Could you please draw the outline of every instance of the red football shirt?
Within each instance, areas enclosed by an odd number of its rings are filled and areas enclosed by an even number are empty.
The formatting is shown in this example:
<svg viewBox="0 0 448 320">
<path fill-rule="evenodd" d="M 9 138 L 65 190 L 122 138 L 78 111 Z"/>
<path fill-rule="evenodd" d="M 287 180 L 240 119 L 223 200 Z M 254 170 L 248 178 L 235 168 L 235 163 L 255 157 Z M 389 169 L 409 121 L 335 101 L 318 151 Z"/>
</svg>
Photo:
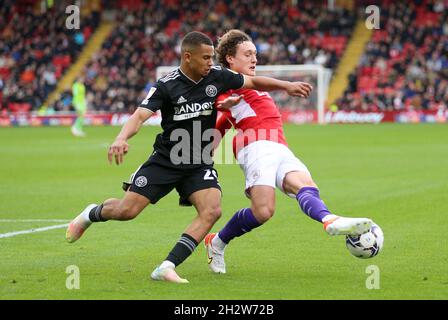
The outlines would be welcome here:
<svg viewBox="0 0 448 320">
<path fill-rule="evenodd" d="M 220 131 L 222 138 L 226 132 L 226 129 L 230 129 L 232 126 L 237 129 L 237 133 L 233 140 L 233 151 L 235 156 L 243 148 L 252 142 L 262 140 L 267 140 L 287 145 L 283 130 L 281 115 L 271 96 L 266 92 L 262 92 L 250 89 L 240 89 L 236 90 L 231 90 L 221 95 L 216 99 L 219 101 L 224 99 L 231 95 L 244 95 L 240 103 L 229 110 L 219 110 L 216 127 Z"/>
</svg>

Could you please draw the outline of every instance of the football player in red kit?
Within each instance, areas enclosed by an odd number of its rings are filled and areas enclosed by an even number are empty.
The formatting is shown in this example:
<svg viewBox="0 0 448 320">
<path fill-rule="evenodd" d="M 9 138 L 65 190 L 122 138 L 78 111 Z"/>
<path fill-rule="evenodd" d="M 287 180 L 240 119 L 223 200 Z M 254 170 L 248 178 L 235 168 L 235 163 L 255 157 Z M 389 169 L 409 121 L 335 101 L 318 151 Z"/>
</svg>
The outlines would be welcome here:
<svg viewBox="0 0 448 320">
<path fill-rule="evenodd" d="M 326 232 L 331 235 L 357 235 L 368 231 L 372 225 L 372 220 L 365 218 L 352 218 L 340 217 L 331 213 L 319 196 L 319 190 L 306 166 L 294 155 L 288 147 L 283 131 L 281 116 L 275 103 L 268 93 L 250 89 L 238 89 L 229 91 L 217 98 L 217 107 L 222 110 L 218 117 L 216 127 L 220 132 L 221 138 L 232 125 L 238 131 L 233 141 L 233 148 L 234 154 L 245 176 L 245 193 L 251 200 L 251 207 L 239 209 L 218 233 L 209 233 L 204 240 L 211 270 L 217 273 L 226 273 L 224 250 L 230 241 L 262 225 L 273 216 L 275 209 L 275 191 L 276 187 L 289 196 L 296 199 L 303 212 L 313 219 L 322 223 Z M 216 51 L 218 60 L 221 65 L 233 71 L 254 77 L 257 62 L 256 53 L 256 48 L 249 36 L 240 30 L 230 30 L 220 38 Z M 311 91 L 311 85 L 305 83 Z"/>
</svg>

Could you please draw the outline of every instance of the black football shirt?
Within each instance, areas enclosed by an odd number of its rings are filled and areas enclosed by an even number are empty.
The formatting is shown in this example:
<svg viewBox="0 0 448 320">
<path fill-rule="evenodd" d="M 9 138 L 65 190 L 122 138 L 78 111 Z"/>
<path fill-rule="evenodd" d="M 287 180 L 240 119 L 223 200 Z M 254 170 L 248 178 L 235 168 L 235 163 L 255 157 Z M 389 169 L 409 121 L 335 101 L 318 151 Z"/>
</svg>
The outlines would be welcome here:
<svg viewBox="0 0 448 320">
<path fill-rule="evenodd" d="M 240 89 L 244 83 L 243 75 L 215 65 L 206 76 L 196 82 L 188 77 L 178 68 L 158 80 L 148 93 L 146 98 L 142 102 L 140 107 L 144 107 L 154 112 L 160 109 L 162 120 L 161 124 L 163 132 L 157 135 L 154 145 L 154 151 L 153 155 L 158 154 L 164 158 L 167 165 L 184 168 L 193 168 L 213 164 L 211 159 L 213 132 L 216 123 L 217 111 L 215 107 L 215 101 L 218 95 L 231 89 Z"/>
</svg>

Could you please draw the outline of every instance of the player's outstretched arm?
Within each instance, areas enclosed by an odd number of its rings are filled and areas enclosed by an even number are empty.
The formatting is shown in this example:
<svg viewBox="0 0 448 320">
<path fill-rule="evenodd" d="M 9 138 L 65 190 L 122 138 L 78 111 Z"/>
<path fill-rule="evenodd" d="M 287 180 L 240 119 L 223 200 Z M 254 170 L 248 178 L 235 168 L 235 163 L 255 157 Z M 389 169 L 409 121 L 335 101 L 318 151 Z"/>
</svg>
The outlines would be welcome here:
<svg viewBox="0 0 448 320">
<path fill-rule="evenodd" d="M 118 165 L 122 163 L 124 155 L 128 152 L 129 148 L 127 141 L 138 132 L 142 125 L 153 113 L 153 112 L 145 108 L 139 107 L 126 122 L 110 147 L 108 153 L 108 157 L 109 163 L 112 163 L 113 158 L 115 158 L 115 163 Z"/>
<path fill-rule="evenodd" d="M 260 76 L 255 76 L 253 77 L 244 75 L 244 83 L 243 88 L 264 91 L 284 90 L 291 96 L 296 96 L 306 98 L 308 97 L 313 88 L 310 84 L 303 82 L 293 82 L 280 80 L 268 77 Z"/>
</svg>

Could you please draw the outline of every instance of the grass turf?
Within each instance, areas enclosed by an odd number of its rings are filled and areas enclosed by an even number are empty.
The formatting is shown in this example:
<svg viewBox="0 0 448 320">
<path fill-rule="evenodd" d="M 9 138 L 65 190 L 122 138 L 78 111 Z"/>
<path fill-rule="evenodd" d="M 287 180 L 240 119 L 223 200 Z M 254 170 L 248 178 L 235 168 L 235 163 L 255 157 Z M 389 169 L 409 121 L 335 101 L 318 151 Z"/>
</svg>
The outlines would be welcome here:
<svg viewBox="0 0 448 320">
<path fill-rule="evenodd" d="M 342 215 L 370 217 L 383 228 L 385 236 L 385 245 L 382 252 L 373 259 L 364 260 L 353 257 L 346 250 L 343 237 L 330 237 L 323 232 L 322 226 L 305 216 L 298 208 L 297 202 L 278 192 L 276 214 L 266 225 L 233 241 L 226 251 L 227 275 L 215 275 L 208 270 L 204 249 L 201 244 L 192 256 L 178 268 L 179 274 L 191 282 L 187 285 L 177 285 L 150 281 L 149 274 L 165 257 L 195 214 L 194 208 L 178 208 L 175 190 L 155 206 L 150 206 L 133 221 L 103 223 L 92 226 L 78 243 L 65 243 L 65 228 L 0 239 L 0 299 L 448 299 L 448 279 L 446 266 L 448 262 L 448 243 L 444 228 L 447 224 L 448 164 L 448 128 L 444 125 L 410 125 L 384 124 L 375 125 L 284 126 L 289 146 L 308 167 L 321 191 L 321 195 L 332 212 Z M 122 196 L 121 185 L 150 154 L 155 135 L 161 128 L 145 127 L 131 142 L 131 149 L 122 166 L 108 165 L 106 155 L 108 146 L 121 128 L 115 127 L 90 127 L 86 139 L 74 139 L 67 128 L 0 128 L 0 135 L 0 234 L 60 224 L 64 222 L 35 221 L 31 222 L 5 221 L 1 219 L 71 219 L 89 203 Z M 216 165 L 224 194 L 222 205 L 223 216 L 212 230 L 219 230 L 238 208 L 249 206 L 249 202 L 243 195 L 244 176 L 237 165 Z M 76 265 L 80 271 L 80 289 L 68 290 L 66 267 Z M 365 270 L 371 264 L 380 269 L 380 289 L 370 290 L 365 287 L 370 275 Z"/>
</svg>

